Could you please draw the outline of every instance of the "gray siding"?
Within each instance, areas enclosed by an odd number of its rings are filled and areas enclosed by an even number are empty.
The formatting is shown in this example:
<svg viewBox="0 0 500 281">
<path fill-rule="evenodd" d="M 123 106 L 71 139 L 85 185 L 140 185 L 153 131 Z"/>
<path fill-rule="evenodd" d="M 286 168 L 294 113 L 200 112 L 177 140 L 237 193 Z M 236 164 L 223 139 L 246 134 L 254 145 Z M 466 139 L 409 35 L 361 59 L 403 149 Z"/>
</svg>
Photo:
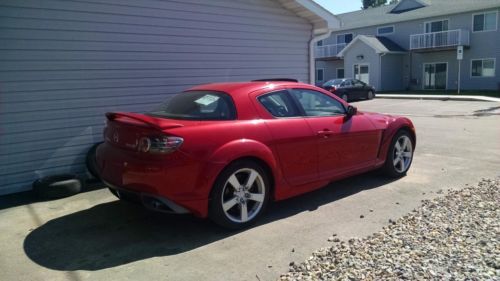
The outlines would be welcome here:
<svg viewBox="0 0 500 281">
<path fill-rule="evenodd" d="M 359 40 L 347 51 L 344 58 L 345 72 L 345 78 L 354 78 L 354 64 L 368 64 L 369 68 L 369 84 L 373 86 L 377 89 L 380 89 L 380 55 L 375 53 L 374 49 L 370 47 L 363 42 Z M 363 54 L 363 59 L 359 59 L 356 57 L 360 54 Z"/>
<path fill-rule="evenodd" d="M 344 64 L 343 60 L 337 60 L 333 61 L 316 61 L 316 69 L 320 68 L 324 69 L 324 81 L 322 82 L 325 82 L 332 79 L 337 78 L 337 68 L 344 68 Z"/>
<path fill-rule="evenodd" d="M 485 32 L 472 32 L 472 15 L 482 11 L 472 11 L 470 12 L 443 16 L 395 23 L 391 24 L 385 24 L 382 26 L 391 25 L 395 25 L 395 33 L 385 36 L 390 39 L 405 49 L 409 50 L 410 38 L 410 34 L 419 34 L 424 33 L 425 22 L 436 20 L 445 19 L 449 19 L 449 30 L 461 29 L 470 31 L 470 47 L 464 51 L 464 58 L 461 65 L 461 79 L 462 89 L 468 90 L 483 89 L 496 90 L 500 81 L 500 12 L 497 13 L 497 30 Z M 421 81 L 423 75 L 420 69 L 425 62 L 449 62 L 448 85 L 449 89 L 456 89 L 458 75 L 456 55 L 455 51 L 450 51 L 438 52 L 437 51 L 426 53 L 414 53 L 410 66 L 399 70 L 404 72 L 404 76 L 409 78 L 411 68 L 411 78 L 416 80 Z M 480 58 L 496 58 L 496 76 L 488 78 L 471 78 L 471 59 L 477 59 Z M 335 32 L 327 39 L 324 40 L 324 44 L 336 44 L 336 34 L 353 33 L 353 36 L 360 35 L 377 35 L 377 26 L 369 26 L 371 27 L 360 28 Z M 412 89 L 421 89 L 421 84 L 416 85 L 412 85 Z M 405 59 L 405 65 L 410 63 L 408 55 Z M 499 11 L 499 9 L 488 9 L 484 11 Z M 405 79 L 407 85 L 410 79 Z"/>
<path fill-rule="evenodd" d="M 150 0 L 137 1 L 127 0 L 61 1 L 51 0 L 2 0 L 0 7 L 0 194 L 31 189 L 32 181 L 42 176 L 61 173 L 85 173 L 84 156 L 90 145 L 101 140 L 105 111 L 146 111 L 164 100 L 166 96 L 200 83 L 247 80 L 266 77 L 290 77 L 308 81 L 308 43 L 313 25 L 271 0 L 211 0 L 162 1 Z"/>
<path fill-rule="evenodd" d="M 380 90 L 385 91 L 394 91 L 403 89 L 406 87 L 404 81 L 405 81 L 403 72 L 400 68 L 404 67 L 404 63 L 405 55 L 393 54 L 388 54 L 381 57 L 381 67 L 380 65 L 381 81 Z"/>
</svg>

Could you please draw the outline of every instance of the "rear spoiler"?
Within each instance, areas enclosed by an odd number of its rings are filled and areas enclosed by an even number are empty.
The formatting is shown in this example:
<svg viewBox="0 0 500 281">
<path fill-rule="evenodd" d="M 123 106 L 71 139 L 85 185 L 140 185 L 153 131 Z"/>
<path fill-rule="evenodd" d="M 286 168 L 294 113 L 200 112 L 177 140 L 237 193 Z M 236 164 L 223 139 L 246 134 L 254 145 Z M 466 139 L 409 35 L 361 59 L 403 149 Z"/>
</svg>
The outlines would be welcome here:
<svg viewBox="0 0 500 281">
<path fill-rule="evenodd" d="M 180 124 L 167 122 L 164 123 L 157 119 L 146 115 L 136 113 L 116 112 L 108 112 L 104 115 L 106 116 L 108 120 L 112 121 L 118 118 L 123 117 L 138 121 L 152 128 L 162 131 L 165 129 L 181 127 L 184 125 Z"/>
</svg>

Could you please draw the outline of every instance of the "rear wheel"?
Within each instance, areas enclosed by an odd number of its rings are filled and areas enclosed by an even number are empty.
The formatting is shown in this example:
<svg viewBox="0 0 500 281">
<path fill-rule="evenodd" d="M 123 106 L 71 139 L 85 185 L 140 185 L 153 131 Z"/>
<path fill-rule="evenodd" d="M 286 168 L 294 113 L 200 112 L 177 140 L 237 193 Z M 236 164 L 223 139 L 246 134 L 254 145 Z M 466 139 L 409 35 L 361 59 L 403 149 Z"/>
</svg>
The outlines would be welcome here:
<svg viewBox="0 0 500 281">
<path fill-rule="evenodd" d="M 254 162 L 245 160 L 236 162 L 227 167 L 218 177 L 212 191 L 209 209 L 209 217 L 216 223 L 226 228 L 237 229 L 243 228 L 254 223 L 259 216 L 263 213 L 269 199 L 270 185 L 268 177 L 265 171 L 261 166 Z"/>
<path fill-rule="evenodd" d="M 373 91 L 368 91 L 367 95 L 367 99 L 371 100 L 372 99 L 374 98 L 374 94 Z"/>
<path fill-rule="evenodd" d="M 347 94 L 342 94 L 341 97 L 344 101 L 348 102 L 348 98 Z"/>
<path fill-rule="evenodd" d="M 386 174 L 391 177 L 401 177 L 405 175 L 410 167 L 412 162 L 413 156 L 413 144 L 411 136 L 409 132 L 405 130 L 400 130 L 395 136 L 392 141 L 387 154 L 386 162 L 383 169 Z"/>
</svg>

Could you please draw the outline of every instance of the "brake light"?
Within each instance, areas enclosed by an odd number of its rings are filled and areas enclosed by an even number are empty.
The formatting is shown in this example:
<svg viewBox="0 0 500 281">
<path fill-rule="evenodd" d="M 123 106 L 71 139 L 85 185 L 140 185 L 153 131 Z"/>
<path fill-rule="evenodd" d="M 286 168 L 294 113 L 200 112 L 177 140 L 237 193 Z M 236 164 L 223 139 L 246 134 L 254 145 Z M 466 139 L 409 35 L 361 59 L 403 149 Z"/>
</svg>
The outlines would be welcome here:
<svg viewBox="0 0 500 281">
<path fill-rule="evenodd" d="M 334 87 L 331 87 L 329 91 L 332 93 L 334 93 L 336 91 L 336 87 L 332 86 Z"/>
<path fill-rule="evenodd" d="M 169 136 L 153 136 L 149 137 L 143 137 L 139 139 L 138 144 L 138 148 L 140 152 L 147 153 L 156 153 L 165 154 L 170 153 L 176 150 L 181 146 L 183 142 L 183 138 L 179 137 Z"/>
</svg>

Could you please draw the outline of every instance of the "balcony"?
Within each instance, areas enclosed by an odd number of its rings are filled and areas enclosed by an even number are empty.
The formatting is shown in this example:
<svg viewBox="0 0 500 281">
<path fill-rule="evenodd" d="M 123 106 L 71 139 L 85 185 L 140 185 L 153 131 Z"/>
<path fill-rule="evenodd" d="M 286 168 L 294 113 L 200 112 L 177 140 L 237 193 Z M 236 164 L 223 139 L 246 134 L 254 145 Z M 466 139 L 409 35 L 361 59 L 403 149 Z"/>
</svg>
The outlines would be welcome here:
<svg viewBox="0 0 500 281">
<path fill-rule="evenodd" d="M 318 59 L 338 59 L 338 53 L 343 50 L 346 46 L 348 44 L 344 43 L 340 43 L 342 44 L 337 44 L 320 46 L 316 46 L 315 51 L 315 58 Z"/>
<path fill-rule="evenodd" d="M 421 50 L 423 51 L 428 50 L 451 49 L 457 46 L 463 45 L 464 46 L 469 46 L 470 42 L 470 32 L 467 30 L 453 30 L 420 34 L 416 34 L 410 35 L 410 50 Z"/>
</svg>

